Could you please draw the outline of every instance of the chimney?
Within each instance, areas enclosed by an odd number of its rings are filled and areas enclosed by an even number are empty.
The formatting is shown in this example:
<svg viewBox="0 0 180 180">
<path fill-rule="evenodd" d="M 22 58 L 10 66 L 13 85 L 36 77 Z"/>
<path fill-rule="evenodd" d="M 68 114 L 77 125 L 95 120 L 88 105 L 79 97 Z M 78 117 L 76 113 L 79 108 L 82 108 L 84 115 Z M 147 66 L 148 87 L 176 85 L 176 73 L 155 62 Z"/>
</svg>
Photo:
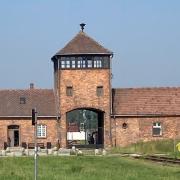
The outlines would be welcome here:
<svg viewBox="0 0 180 180">
<path fill-rule="evenodd" d="M 30 83 L 30 89 L 34 89 L 34 83 Z"/>
</svg>

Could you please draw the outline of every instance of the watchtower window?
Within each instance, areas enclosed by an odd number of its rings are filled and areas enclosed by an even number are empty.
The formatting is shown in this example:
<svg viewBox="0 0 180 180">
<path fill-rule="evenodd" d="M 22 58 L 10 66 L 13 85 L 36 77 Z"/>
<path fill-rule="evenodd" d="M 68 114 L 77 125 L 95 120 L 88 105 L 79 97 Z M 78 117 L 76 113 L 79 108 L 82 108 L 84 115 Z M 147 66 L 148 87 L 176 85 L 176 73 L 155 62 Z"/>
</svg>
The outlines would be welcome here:
<svg viewBox="0 0 180 180">
<path fill-rule="evenodd" d="M 75 56 L 61 57 L 59 63 L 59 67 L 62 69 L 72 69 L 79 68 L 77 69 L 93 68 L 97 69 L 108 68 L 110 67 L 110 60 L 108 56 L 91 56 L 87 55 L 89 56 Z"/>
<path fill-rule="evenodd" d="M 61 62 L 61 68 L 65 68 L 65 61 L 63 59 Z"/>
<path fill-rule="evenodd" d="M 103 96 L 103 86 L 98 86 L 96 92 L 98 97 Z"/>
<path fill-rule="evenodd" d="M 87 62 L 87 66 L 88 68 L 92 68 L 92 60 L 88 60 Z"/>
<path fill-rule="evenodd" d="M 104 68 L 108 68 L 110 63 L 109 60 L 109 59 L 106 55 L 103 59 L 103 66 Z"/>
<path fill-rule="evenodd" d="M 78 58 L 77 68 L 85 68 L 86 66 L 86 61 L 80 57 L 81 58 Z"/>
<path fill-rule="evenodd" d="M 66 89 L 66 95 L 69 96 L 73 96 L 73 87 L 71 86 L 67 86 Z"/>
<path fill-rule="evenodd" d="M 72 68 L 76 68 L 76 64 L 75 57 L 72 57 L 71 60 L 71 66 Z"/>
<path fill-rule="evenodd" d="M 70 68 L 70 60 L 67 60 L 66 63 L 66 68 Z"/>
<path fill-rule="evenodd" d="M 100 57 L 95 57 L 94 62 L 94 68 L 101 68 L 102 66 L 102 58 Z"/>
<path fill-rule="evenodd" d="M 20 104 L 26 104 L 26 98 L 24 97 L 20 97 Z"/>
<path fill-rule="evenodd" d="M 81 68 L 82 60 L 78 60 L 77 67 L 80 68 Z"/>
</svg>

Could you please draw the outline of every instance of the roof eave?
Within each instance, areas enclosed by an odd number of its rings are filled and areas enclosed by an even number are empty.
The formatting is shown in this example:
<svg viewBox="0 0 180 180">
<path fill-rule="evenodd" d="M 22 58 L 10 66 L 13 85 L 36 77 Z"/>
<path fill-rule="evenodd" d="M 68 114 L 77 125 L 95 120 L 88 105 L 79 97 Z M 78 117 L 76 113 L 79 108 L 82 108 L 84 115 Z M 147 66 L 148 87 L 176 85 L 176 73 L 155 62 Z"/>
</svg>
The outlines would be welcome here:
<svg viewBox="0 0 180 180">
<path fill-rule="evenodd" d="M 51 59 L 52 61 L 57 60 L 59 56 L 67 56 L 80 55 L 106 55 L 113 56 L 113 52 L 108 52 L 110 53 L 66 53 L 58 54 L 58 53 L 54 55 Z"/>
<path fill-rule="evenodd" d="M 33 116 L 27 116 L 23 115 L 25 116 L 0 116 L 0 118 L 31 118 Z M 56 118 L 58 116 L 55 115 L 51 115 L 53 116 L 37 116 L 40 118 Z"/>
<path fill-rule="evenodd" d="M 113 118 L 116 117 L 169 117 L 180 116 L 180 114 L 179 113 L 167 114 L 162 113 L 164 114 L 159 113 L 149 114 L 143 113 L 145 114 L 111 114 L 112 119 Z"/>
</svg>

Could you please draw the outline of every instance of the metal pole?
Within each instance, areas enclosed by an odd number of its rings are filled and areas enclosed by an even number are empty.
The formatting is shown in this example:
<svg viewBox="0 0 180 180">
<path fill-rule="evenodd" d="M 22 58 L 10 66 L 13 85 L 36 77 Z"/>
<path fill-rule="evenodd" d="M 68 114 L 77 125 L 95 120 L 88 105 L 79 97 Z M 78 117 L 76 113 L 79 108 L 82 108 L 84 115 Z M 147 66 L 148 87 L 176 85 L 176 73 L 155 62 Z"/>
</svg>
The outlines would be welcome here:
<svg viewBox="0 0 180 180">
<path fill-rule="evenodd" d="M 38 171 L 37 166 L 37 150 L 38 152 L 37 145 L 37 112 L 35 107 L 35 119 L 34 134 L 34 142 L 35 146 L 34 159 L 34 179 L 37 180 L 37 176 L 38 172 L 37 169 Z"/>
</svg>

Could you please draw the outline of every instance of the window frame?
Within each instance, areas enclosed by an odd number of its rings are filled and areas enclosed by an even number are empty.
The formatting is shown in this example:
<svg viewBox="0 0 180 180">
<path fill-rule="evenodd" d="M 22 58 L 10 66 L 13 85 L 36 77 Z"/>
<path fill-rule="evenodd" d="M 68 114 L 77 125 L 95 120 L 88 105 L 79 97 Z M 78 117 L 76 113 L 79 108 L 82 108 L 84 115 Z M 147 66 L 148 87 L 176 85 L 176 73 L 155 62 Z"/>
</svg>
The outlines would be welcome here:
<svg viewBox="0 0 180 180">
<path fill-rule="evenodd" d="M 71 96 L 69 97 L 73 96 L 73 86 L 66 86 L 66 96 Z"/>
<path fill-rule="evenodd" d="M 157 137 L 158 136 L 162 136 L 162 123 L 160 122 L 153 122 L 152 129 L 152 136 Z M 154 134 L 154 129 L 159 129 L 159 134 Z"/>
<path fill-rule="evenodd" d="M 47 125 L 43 124 L 37 124 L 37 133 L 36 131 L 37 138 L 47 138 Z M 43 131 L 44 131 L 44 132 L 43 133 Z"/>
<path fill-rule="evenodd" d="M 82 56 L 64 56 L 60 57 L 58 61 L 59 61 L 59 68 L 62 69 L 109 69 L 110 67 L 110 57 L 108 56 L 93 56 L 86 55 Z"/>
<path fill-rule="evenodd" d="M 66 67 L 66 61 L 65 60 L 61 60 L 60 63 L 60 65 L 61 69 L 65 69 Z"/>
<path fill-rule="evenodd" d="M 96 89 L 96 93 L 97 97 L 100 97 L 104 95 L 104 90 L 103 86 L 97 86 Z"/>
<path fill-rule="evenodd" d="M 19 101 L 20 99 L 19 103 L 22 104 L 26 104 L 26 97 L 20 97 Z"/>
</svg>

